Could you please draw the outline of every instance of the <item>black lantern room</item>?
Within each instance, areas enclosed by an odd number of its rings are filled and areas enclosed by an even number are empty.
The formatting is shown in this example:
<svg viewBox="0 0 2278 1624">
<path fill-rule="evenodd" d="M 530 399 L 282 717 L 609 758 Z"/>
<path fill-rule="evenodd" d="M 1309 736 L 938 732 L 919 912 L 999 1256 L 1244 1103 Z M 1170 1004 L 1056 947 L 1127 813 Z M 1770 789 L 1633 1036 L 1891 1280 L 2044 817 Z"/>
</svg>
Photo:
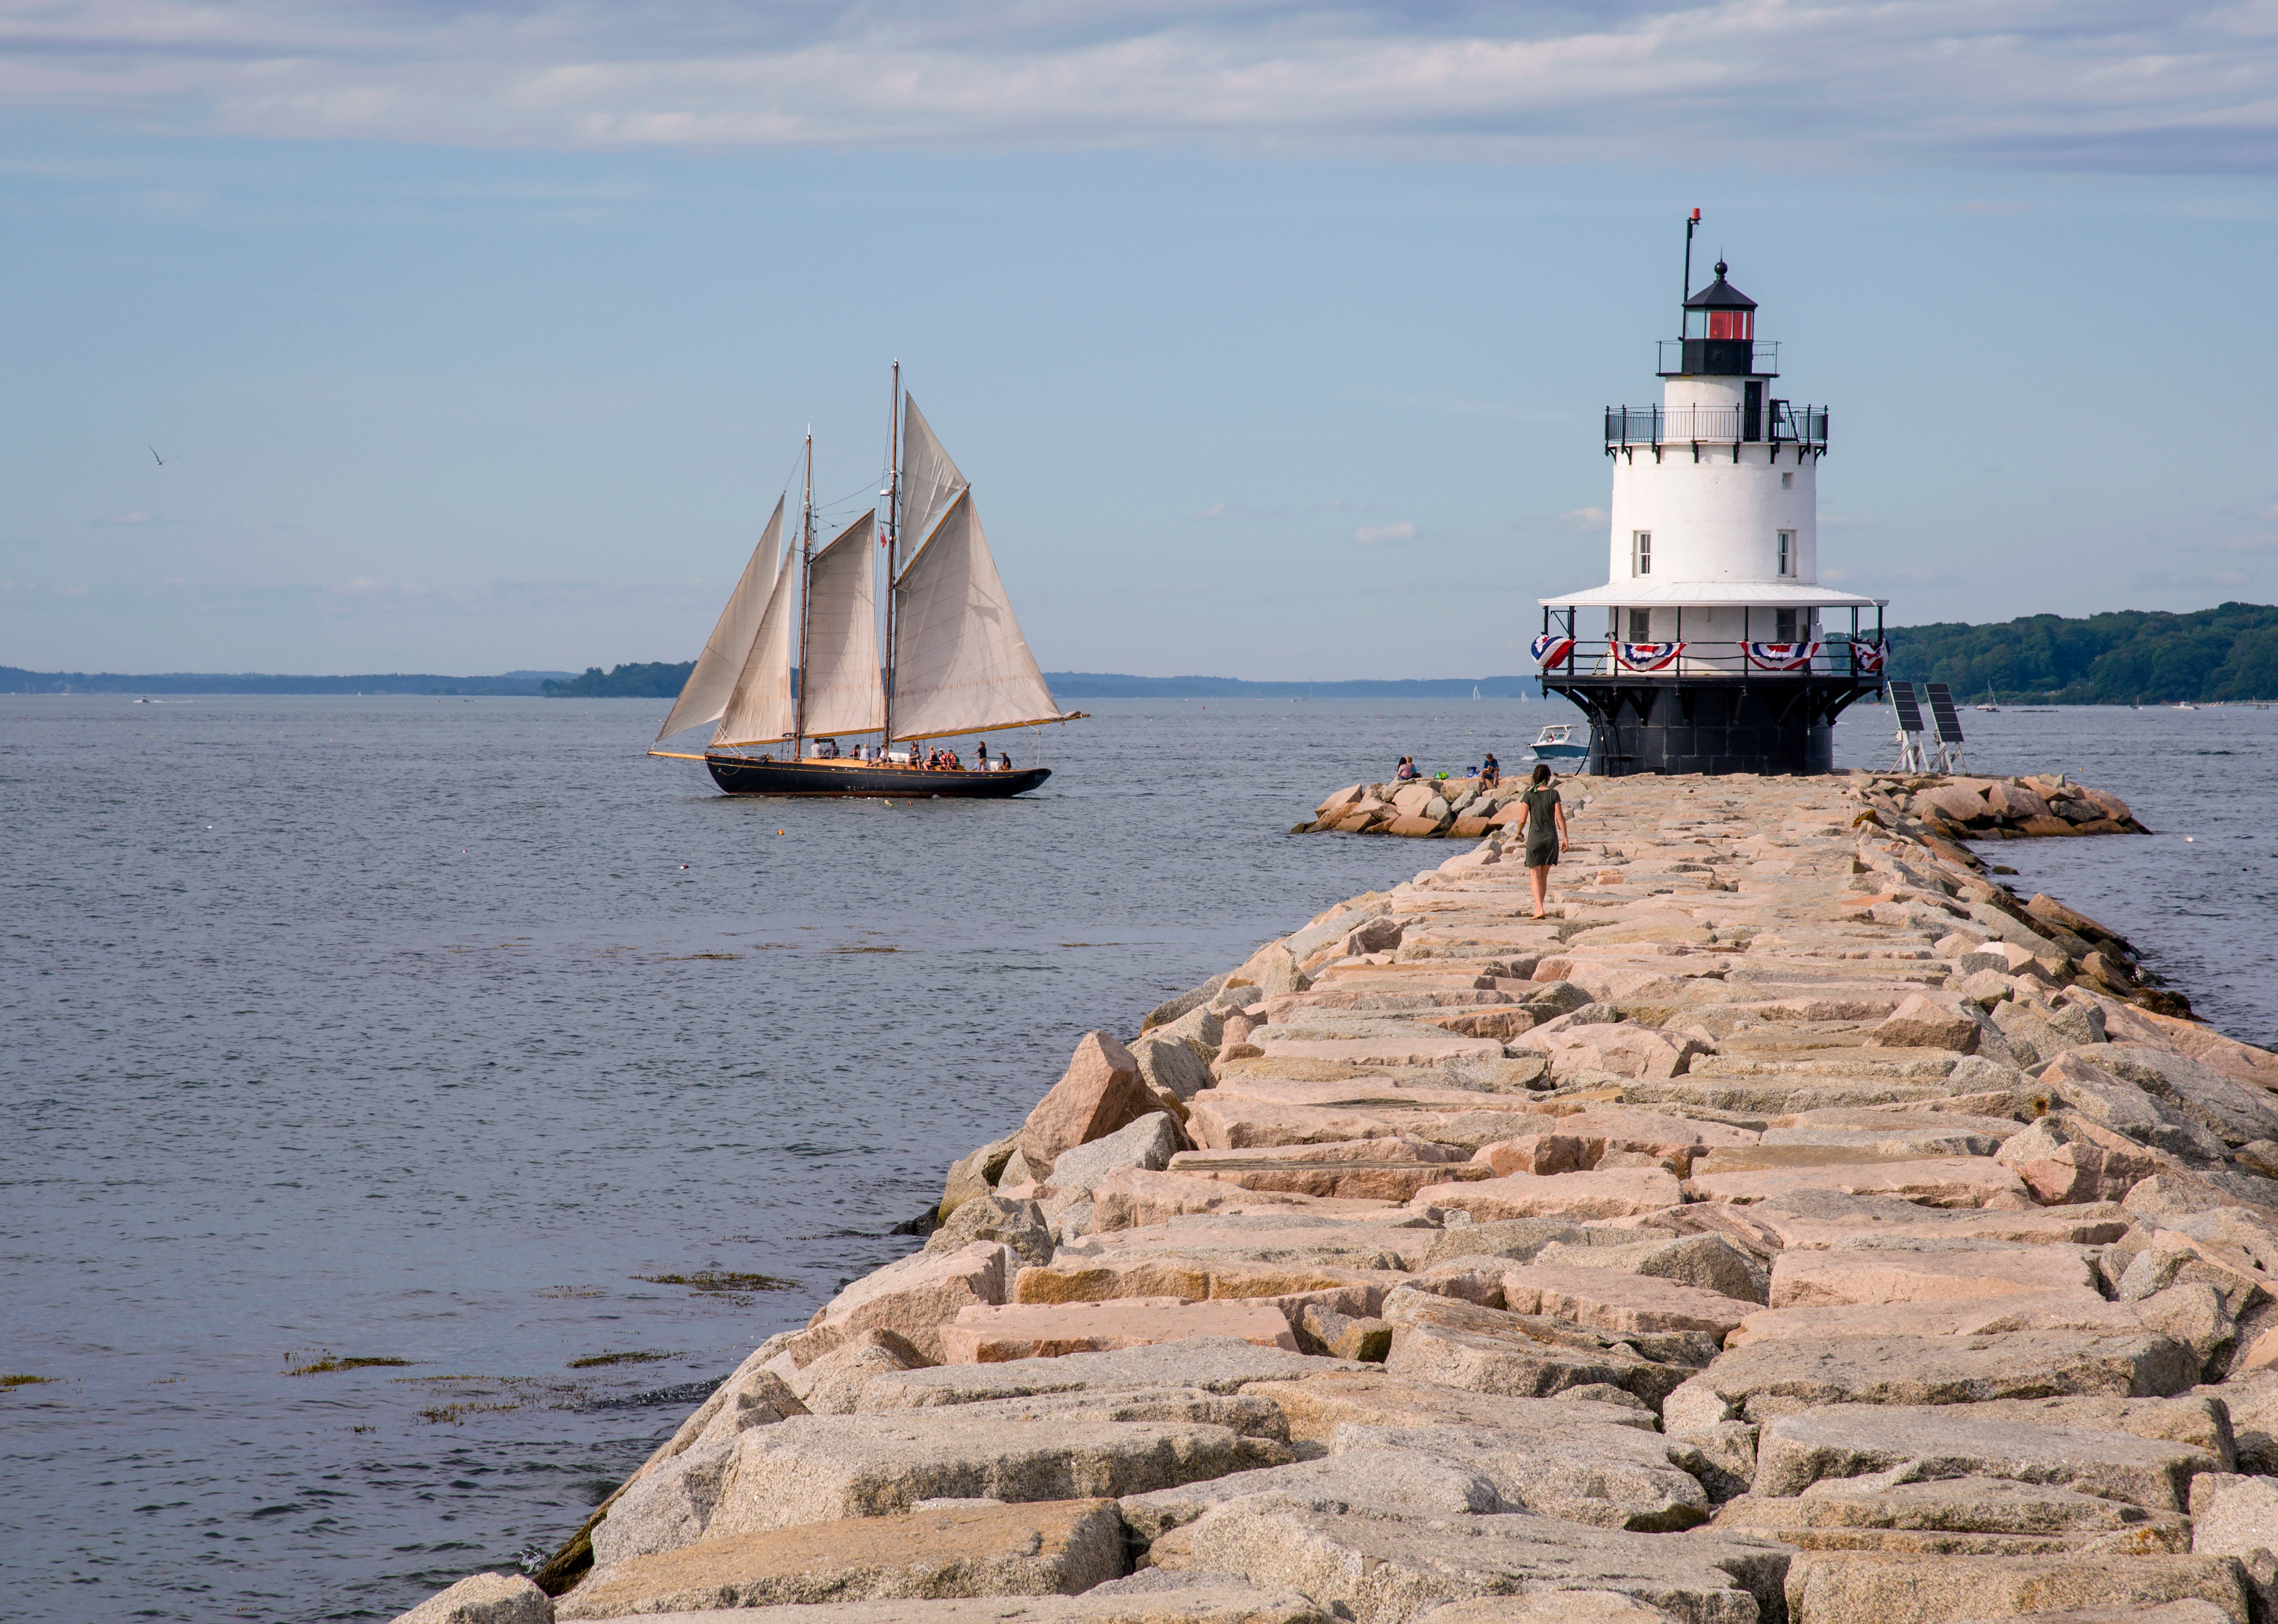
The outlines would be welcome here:
<svg viewBox="0 0 2278 1624">
<path fill-rule="evenodd" d="M 1770 376 L 1769 368 L 1762 371 L 1755 366 L 1754 321 L 1756 303 L 1726 281 L 1727 263 L 1718 260 L 1711 285 L 1683 301 L 1684 326 L 1680 368 L 1675 372 L 1663 372 L 1662 376 Z"/>
</svg>

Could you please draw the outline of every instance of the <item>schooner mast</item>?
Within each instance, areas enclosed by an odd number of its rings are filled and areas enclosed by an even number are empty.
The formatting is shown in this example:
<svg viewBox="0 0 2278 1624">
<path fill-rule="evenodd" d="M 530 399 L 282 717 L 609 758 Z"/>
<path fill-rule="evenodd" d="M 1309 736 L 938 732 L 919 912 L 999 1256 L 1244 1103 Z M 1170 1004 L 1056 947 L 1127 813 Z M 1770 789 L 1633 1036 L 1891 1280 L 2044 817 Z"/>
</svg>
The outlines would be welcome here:
<svg viewBox="0 0 2278 1624">
<path fill-rule="evenodd" d="M 791 760 L 797 761 L 802 754 L 809 685 L 808 648 L 814 597 L 812 582 L 814 519 L 813 488 L 813 435 L 810 426 L 804 442 L 803 495 L 800 542 L 801 619 L 794 675 Z"/>
<path fill-rule="evenodd" d="M 898 358 L 892 364 L 890 396 L 889 480 L 885 492 L 887 516 L 885 543 L 887 556 L 886 648 L 882 710 L 882 755 L 891 757 L 896 635 L 895 591 L 899 569 L 900 506 L 902 500 L 900 443 L 902 398 Z"/>
</svg>

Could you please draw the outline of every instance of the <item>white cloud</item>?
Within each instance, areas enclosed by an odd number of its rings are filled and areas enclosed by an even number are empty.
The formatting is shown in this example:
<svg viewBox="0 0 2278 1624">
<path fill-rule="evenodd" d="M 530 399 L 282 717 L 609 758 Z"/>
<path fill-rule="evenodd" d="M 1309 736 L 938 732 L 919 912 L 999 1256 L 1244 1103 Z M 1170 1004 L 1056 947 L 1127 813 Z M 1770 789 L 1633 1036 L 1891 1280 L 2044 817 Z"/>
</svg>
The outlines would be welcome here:
<svg viewBox="0 0 2278 1624">
<path fill-rule="evenodd" d="M 1609 520 L 1609 509 L 1600 507 L 1587 507 L 1569 511 L 1555 521 L 1556 528 L 1578 533 L 1591 533 L 1604 529 Z"/>
<path fill-rule="evenodd" d="M 2278 154 L 2278 39 L 2266 2 L 2111 0 L 2094 7 L 2052 8 L 2045 0 L 1714 0 L 1586 8 L 1416 8 L 1363 0 L 1328 9 L 1280 0 L 1226 4 L 982 0 L 950 9 L 880 0 L 834 6 L 737 6 L 709 0 L 615 8 L 542 0 L 501 8 L 258 0 L 0 0 L 0 99 L 11 107 L 84 111 L 165 127 L 285 137 L 566 148 L 882 146 L 1097 147 L 1202 141 L 1255 149 L 1669 161 L 1673 153 L 1823 164 L 1947 159 L 2095 170 L 2263 172 Z"/>
<path fill-rule="evenodd" d="M 1414 539 L 1417 528 L 1413 522 L 1404 521 L 1384 526 L 1364 526 L 1357 528 L 1352 533 L 1354 541 L 1366 545 L 1397 540 L 1402 541 Z"/>
</svg>

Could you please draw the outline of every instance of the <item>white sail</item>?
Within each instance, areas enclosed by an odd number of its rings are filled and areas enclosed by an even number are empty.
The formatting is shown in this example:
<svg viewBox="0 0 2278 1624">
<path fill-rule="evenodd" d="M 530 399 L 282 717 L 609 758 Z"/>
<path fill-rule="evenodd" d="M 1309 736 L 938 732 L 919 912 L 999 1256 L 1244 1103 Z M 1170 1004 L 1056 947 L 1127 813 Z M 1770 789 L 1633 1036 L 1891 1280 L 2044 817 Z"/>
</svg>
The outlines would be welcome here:
<svg viewBox="0 0 2278 1624">
<path fill-rule="evenodd" d="M 898 738 L 921 738 L 1054 719 L 1059 710 L 1019 628 L 988 547 L 968 491 L 959 491 L 926 545 L 903 573 L 896 590 L 898 659 L 894 693 L 894 733 Z"/>
<path fill-rule="evenodd" d="M 711 743 L 715 745 L 776 745 L 792 731 L 794 721 L 790 669 L 796 629 L 791 611 L 798 572 L 787 564 L 778 571 L 748 653 L 724 707 Z"/>
<path fill-rule="evenodd" d="M 929 531 L 967 483 L 929 427 L 912 397 L 906 395 L 902 487 L 903 508 L 898 547 L 906 559 L 924 543 Z"/>
<path fill-rule="evenodd" d="M 758 633 L 761 621 L 779 576 L 784 502 L 781 499 L 682 690 L 657 736 L 659 740 L 679 731 L 713 722 L 722 718 Z"/>
<path fill-rule="evenodd" d="M 809 573 L 806 667 L 803 677 L 804 730 L 810 737 L 877 731 L 884 725 L 875 609 L 875 514 L 866 512 L 813 558 Z"/>
</svg>

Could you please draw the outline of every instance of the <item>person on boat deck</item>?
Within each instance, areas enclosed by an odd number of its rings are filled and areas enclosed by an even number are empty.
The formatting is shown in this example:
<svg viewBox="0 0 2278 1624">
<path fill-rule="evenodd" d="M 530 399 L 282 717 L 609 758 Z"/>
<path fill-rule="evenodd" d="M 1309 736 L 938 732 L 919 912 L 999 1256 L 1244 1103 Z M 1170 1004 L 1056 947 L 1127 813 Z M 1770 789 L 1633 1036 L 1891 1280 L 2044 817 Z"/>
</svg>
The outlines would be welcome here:
<svg viewBox="0 0 2278 1624">
<path fill-rule="evenodd" d="M 818 759 L 834 759 L 839 757 L 839 748 L 835 739 L 824 738 L 816 742 L 814 752 L 814 758 Z"/>
<path fill-rule="evenodd" d="M 1412 781 L 1420 778 L 1420 773 L 1414 764 L 1412 757 L 1403 756 L 1400 759 L 1395 774 L 1395 780 L 1403 782 Z"/>
<path fill-rule="evenodd" d="M 1011 772 L 1013 765 L 1009 758 L 1009 753 L 1000 751 L 998 770 L 1001 772 Z"/>
<path fill-rule="evenodd" d="M 976 742 L 976 770 L 984 772 L 990 770 L 990 759 L 985 739 Z"/>
<path fill-rule="evenodd" d="M 1535 919 L 1545 919 L 1549 868 L 1558 863 L 1562 843 L 1571 839 L 1559 793 L 1552 784 L 1553 772 L 1548 764 L 1537 764 L 1521 800 L 1527 809 L 1524 860 L 1530 872 Z"/>
<path fill-rule="evenodd" d="M 1499 783 L 1500 774 L 1499 763 L 1494 753 L 1490 752 L 1484 757 L 1479 774 L 1479 787 L 1483 789 L 1492 787 Z"/>
</svg>

